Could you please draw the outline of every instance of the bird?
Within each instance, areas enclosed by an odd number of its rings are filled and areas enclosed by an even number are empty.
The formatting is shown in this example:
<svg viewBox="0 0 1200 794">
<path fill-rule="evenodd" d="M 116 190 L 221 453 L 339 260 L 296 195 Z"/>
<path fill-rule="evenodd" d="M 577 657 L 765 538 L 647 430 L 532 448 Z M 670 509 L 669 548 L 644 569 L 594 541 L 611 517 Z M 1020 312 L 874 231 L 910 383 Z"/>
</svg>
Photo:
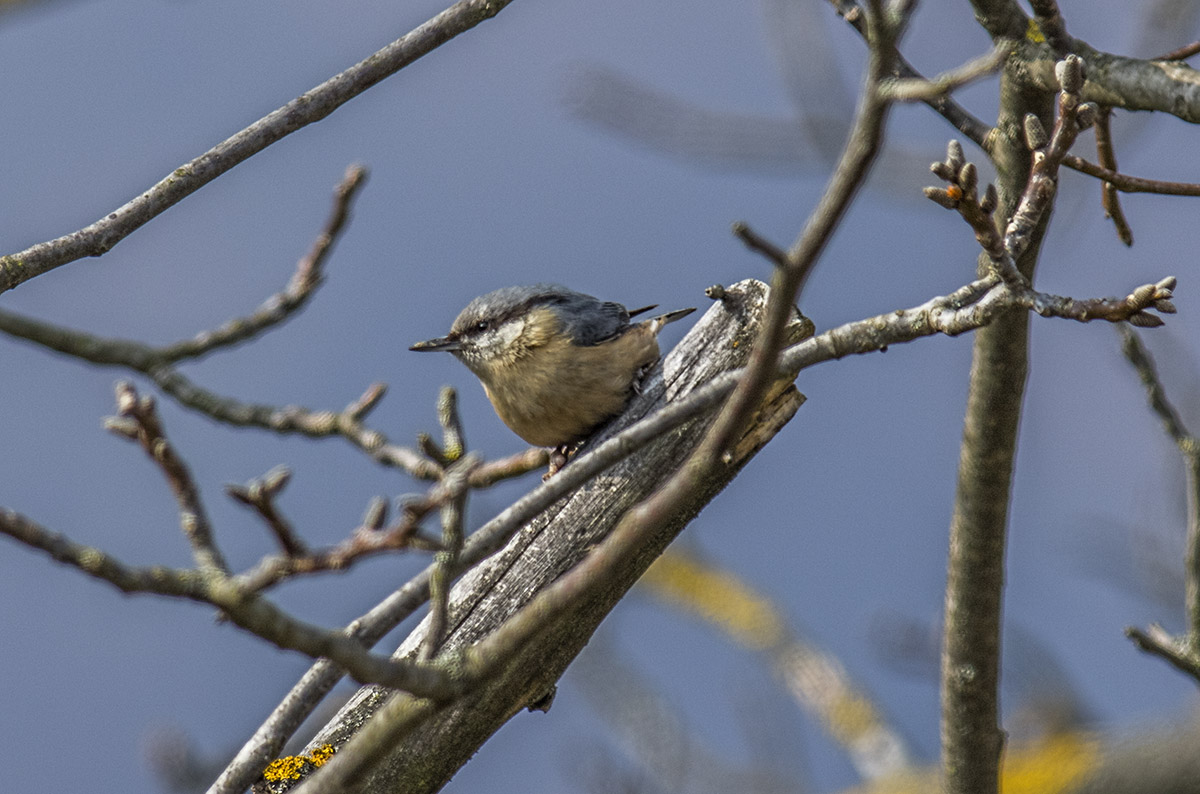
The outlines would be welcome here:
<svg viewBox="0 0 1200 794">
<path fill-rule="evenodd" d="M 630 311 L 620 303 L 604 301 L 556 284 L 503 287 L 473 299 L 455 319 L 448 335 L 412 344 L 409 350 L 423 352 L 443 351 L 452 353 L 477 376 L 498 416 L 514 433 L 533 446 L 552 447 L 564 454 L 624 408 L 646 372 L 659 358 L 657 335 L 666 324 L 691 314 L 695 307 L 670 312 L 631 324 L 630 318 L 656 308 L 655 304 Z"/>
</svg>

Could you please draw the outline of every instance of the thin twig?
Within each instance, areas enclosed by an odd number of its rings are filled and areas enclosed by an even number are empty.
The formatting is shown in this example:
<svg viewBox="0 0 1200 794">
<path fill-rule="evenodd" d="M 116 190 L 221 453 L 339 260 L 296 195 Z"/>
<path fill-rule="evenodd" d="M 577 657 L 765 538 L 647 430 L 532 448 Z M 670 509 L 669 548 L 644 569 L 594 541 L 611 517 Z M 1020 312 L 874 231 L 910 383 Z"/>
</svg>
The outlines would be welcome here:
<svg viewBox="0 0 1200 794">
<path fill-rule="evenodd" d="M 346 570 L 360 559 L 392 551 L 417 548 L 439 552 L 444 550 L 443 543 L 429 540 L 420 533 L 420 522 L 431 512 L 441 509 L 460 495 L 458 480 L 448 483 L 443 480 L 423 496 L 406 499 L 395 523 L 386 527 L 386 502 L 372 500 L 360 527 L 350 533 L 347 538 L 334 546 L 301 554 L 288 554 L 265 557 L 253 568 L 238 575 L 238 583 L 249 592 L 259 592 L 297 575 Z M 458 463 L 467 488 L 480 489 L 546 466 L 548 452 L 543 448 L 535 448 L 501 460 L 482 464 L 477 457 L 464 458 Z M 495 549 L 490 545 L 488 551 L 477 549 L 471 553 L 468 565 L 473 564 Z M 427 592 L 412 606 L 413 610 L 428 597 Z"/>
<path fill-rule="evenodd" d="M 454 495 L 441 483 L 424 496 L 406 500 L 395 524 L 387 528 L 365 524 L 352 531 L 346 539 L 333 546 L 299 555 L 287 554 L 264 557 L 256 566 L 236 576 L 238 584 L 248 592 L 260 592 L 295 576 L 331 571 L 345 571 L 361 559 L 392 551 L 406 550 L 414 546 L 420 522 L 430 513 L 442 507 Z"/>
<path fill-rule="evenodd" d="M 417 659 L 428 661 L 434 659 L 446 635 L 449 622 L 449 604 L 450 586 L 461 569 L 460 557 L 463 545 L 463 524 L 468 491 L 467 480 L 469 473 L 479 462 L 469 455 L 448 469 L 442 483 L 451 496 L 441 506 L 442 531 L 442 549 L 436 553 L 430 584 L 430 606 L 429 621 Z M 452 407 L 453 399 L 447 401 Z"/>
<path fill-rule="evenodd" d="M 1063 61 L 1063 79 L 1072 89 L 1060 92 L 1058 104 L 1059 112 L 1052 132 L 1047 134 L 1036 116 L 1029 114 L 1024 121 L 1025 141 L 1033 153 L 1030 173 L 1020 200 L 1001 236 L 991 215 L 998 205 L 998 192 L 989 184 L 982 199 L 978 196 L 976 167 L 965 159 L 961 146 L 953 140 L 948 144 L 946 160 L 930 166 L 933 173 L 950 184 L 948 188 L 926 187 L 925 195 L 943 207 L 956 210 L 974 229 L 977 239 L 998 275 L 1007 282 L 1015 285 L 1029 282 L 1018 268 L 1017 261 L 1026 250 L 1041 219 L 1051 205 L 1057 190 L 1058 169 L 1081 128 L 1097 114 L 1094 106 L 1081 104 L 1077 93 L 1082 84 L 1082 62 L 1074 55 Z"/>
<path fill-rule="evenodd" d="M 947 143 L 947 155 L 943 161 L 931 164 L 931 171 L 949 184 L 946 188 L 927 186 L 923 191 L 926 196 L 944 208 L 954 210 L 973 228 L 977 241 L 991 262 L 993 270 L 1002 278 L 1013 284 L 1022 284 L 1026 281 L 1017 269 L 1015 262 L 1008 253 L 993 215 L 998 203 L 997 193 L 993 185 L 986 186 L 982 199 L 978 194 L 978 171 L 973 163 L 966 161 L 961 145 L 953 139 Z"/>
<path fill-rule="evenodd" d="M 1003 64 L 1012 51 L 1012 44 L 1002 40 L 996 44 L 990 52 L 972 59 L 955 68 L 946 71 L 930 79 L 915 77 L 899 77 L 890 79 L 881 85 L 881 92 L 889 101 L 906 102 L 919 101 L 927 103 L 948 95 L 959 88 L 996 72 Z"/>
<path fill-rule="evenodd" d="M 1063 164 L 1082 173 L 1098 178 L 1126 193 L 1153 193 L 1165 195 L 1192 196 L 1200 196 L 1200 184 L 1196 183 L 1167 181 L 1131 176 L 1092 163 L 1075 155 L 1068 155 L 1063 160 Z"/>
<path fill-rule="evenodd" d="M 1168 398 L 1159 376 L 1153 358 L 1146 349 L 1137 334 L 1131 329 L 1125 326 L 1118 325 L 1117 329 L 1122 339 L 1122 353 L 1135 369 L 1146 392 L 1152 409 L 1162 422 L 1167 433 L 1177 445 L 1187 444 L 1192 438 L 1177 411 Z"/>
<path fill-rule="evenodd" d="M 787 252 L 753 230 L 746 222 L 738 221 L 733 224 L 732 231 L 749 249 L 759 253 L 769 260 L 777 267 L 786 267 L 788 260 Z M 720 291 L 709 296 L 718 301 L 724 293 L 723 287 L 718 287 Z"/>
<path fill-rule="evenodd" d="M 776 269 L 762 327 L 743 377 L 698 449 L 657 494 L 629 513 L 621 523 L 641 524 L 643 531 L 674 511 L 690 488 L 714 466 L 744 429 L 776 376 L 777 361 L 784 344 L 785 329 L 794 314 L 796 303 L 819 257 L 856 195 L 877 156 L 890 105 L 880 85 L 891 72 L 895 58 L 895 46 L 907 18 L 890 19 L 879 2 L 870 2 L 866 21 L 869 50 L 866 83 L 849 137 L 824 193 L 785 259 Z M 744 227 L 743 240 L 762 240 Z M 770 253 L 772 245 L 758 249 Z"/>
<path fill-rule="evenodd" d="M 341 437 L 368 454 L 372 459 L 383 465 L 400 469 L 418 479 L 434 480 L 441 470 L 439 465 L 409 448 L 390 443 L 383 433 L 367 427 L 362 421 L 363 416 L 380 401 L 387 388 L 383 383 L 371 384 L 362 395 L 340 412 L 312 410 L 301 406 L 277 406 L 244 402 L 209 391 L 197 385 L 173 367 L 151 369 L 147 373 L 162 390 L 181 404 L 223 423 L 241 427 L 254 427 L 282 434 L 297 434 L 312 438 L 326 438 Z"/>
<path fill-rule="evenodd" d="M 1181 61 L 1200 53 L 1200 41 L 1196 41 L 1155 58 L 1149 60 L 1168 61 Z"/>
<path fill-rule="evenodd" d="M 1135 627 L 1126 627 L 1125 634 L 1140 650 L 1159 656 L 1175 667 L 1200 683 L 1200 659 L 1182 648 L 1174 638 L 1160 626 L 1153 624 L 1147 632 Z"/>
<path fill-rule="evenodd" d="M 437 411 L 438 419 L 443 431 L 442 450 L 447 459 L 452 462 L 460 459 L 466 448 L 466 442 L 461 419 L 458 412 L 456 391 L 452 387 L 446 386 L 441 389 L 437 403 Z"/>
<path fill-rule="evenodd" d="M 1101 193 L 1102 207 L 1106 216 L 1112 220 L 1120 240 L 1127 246 L 1133 246 L 1133 234 L 1121 207 L 1117 189 L 1111 182 L 1104 181 L 1101 185 Z M 1100 110 L 1095 124 L 1095 137 L 1098 161 L 1101 167 L 1113 171 L 1118 170 L 1110 127 L 1111 109 L 1106 107 Z"/>
<path fill-rule="evenodd" d="M 157 566 L 141 568 L 126 565 L 103 551 L 76 543 L 11 510 L 0 508 L 0 532 L 128 593 L 149 593 L 187 599 L 216 606 L 231 622 L 281 648 L 298 651 L 312 657 L 327 657 L 361 681 L 379 683 L 438 698 L 450 698 L 462 692 L 462 683 L 446 672 L 431 666 L 372 654 L 352 634 L 322 629 L 294 618 L 267 600 L 245 591 L 231 578 L 214 568 L 185 570 Z"/>
<path fill-rule="evenodd" d="M 292 557 L 308 555 L 307 547 L 295 533 L 289 522 L 284 518 L 275 505 L 274 500 L 291 479 L 291 470 L 284 466 L 278 466 L 262 477 L 252 480 L 244 485 L 230 484 L 226 486 L 226 493 L 236 501 L 254 509 L 263 519 L 270 529 L 286 555 Z"/>
<path fill-rule="evenodd" d="M 1058 95 L 1057 107 L 1058 114 L 1047 144 L 1036 146 L 1029 140 L 1033 154 L 1029 177 L 1019 203 L 1005 229 L 1005 247 L 1014 261 L 1028 249 L 1035 229 L 1050 206 L 1056 193 L 1058 170 L 1080 130 L 1094 122 L 1096 111 L 1095 105 L 1081 103 L 1080 93 L 1084 83 L 1084 63 L 1076 55 L 1069 55 L 1055 67 L 1062 87 Z M 1040 123 L 1036 116 L 1030 114 L 1025 117 L 1027 137 Z"/>
<path fill-rule="evenodd" d="M 367 170 L 359 165 L 351 165 L 335 189 L 333 205 L 324 226 L 318 234 L 309 252 L 299 260 L 289 281 L 284 290 L 271 296 L 250 316 L 232 319 L 217 329 L 204 332 L 191 339 L 157 348 L 156 352 L 159 362 L 164 364 L 205 355 L 219 348 L 227 348 L 253 339 L 264 331 L 285 321 L 305 306 L 324 279 L 324 265 L 335 243 L 345 228 L 353 201 L 366 180 Z"/>
<path fill-rule="evenodd" d="M 923 97 L 922 101 L 945 119 L 967 138 L 986 151 L 989 150 L 992 127 L 969 112 L 946 93 L 930 97 Z M 839 15 L 866 41 L 867 33 L 865 15 L 859 5 L 851 0 L 830 0 Z M 925 77 L 908 62 L 901 54 L 897 53 L 893 66 L 893 77 L 902 80 L 917 80 L 928 82 Z"/>
<path fill-rule="evenodd" d="M 62 265 L 87 256 L 101 256 L 142 225 L 198 189 L 289 134 L 329 115 L 341 105 L 448 41 L 502 11 L 513 0 L 462 0 L 362 61 L 289 102 L 193 160 L 173 170 L 168 176 L 124 205 L 106 214 L 94 223 L 75 232 L 0 258 L 0 293 Z"/>
<path fill-rule="evenodd" d="M 138 442 L 149 457 L 158 465 L 169 485 L 179 506 L 181 527 L 192 548 L 193 556 L 201 572 L 228 573 L 228 567 L 212 536 L 211 526 L 195 483 L 187 466 L 166 437 L 152 397 L 139 395 L 131 384 L 121 381 L 116 387 L 118 417 L 105 423 L 114 433 Z"/>
<path fill-rule="evenodd" d="M 1177 411 L 1168 399 L 1153 359 L 1133 330 L 1123 326 L 1117 326 L 1121 333 L 1123 354 L 1136 370 L 1145 389 L 1151 406 L 1184 458 L 1186 477 L 1187 516 L 1185 564 L 1185 604 L 1188 617 L 1188 632 L 1182 643 L 1184 653 L 1190 655 L 1193 664 L 1200 667 L 1200 439 L 1189 432 Z"/>
</svg>

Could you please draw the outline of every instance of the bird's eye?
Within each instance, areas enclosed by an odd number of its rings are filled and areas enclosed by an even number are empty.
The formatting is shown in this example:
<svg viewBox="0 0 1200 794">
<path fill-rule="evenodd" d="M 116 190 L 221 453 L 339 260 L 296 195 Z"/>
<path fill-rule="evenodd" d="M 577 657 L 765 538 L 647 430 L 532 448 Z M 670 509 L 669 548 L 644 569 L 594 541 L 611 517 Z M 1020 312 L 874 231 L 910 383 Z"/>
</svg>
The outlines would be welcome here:
<svg viewBox="0 0 1200 794">
<path fill-rule="evenodd" d="M 474 329 L 478 332 L 483 332 L 488 330 L 490 326 L 489 322 L 485 320 L 475 323 Z"/>
</svg>

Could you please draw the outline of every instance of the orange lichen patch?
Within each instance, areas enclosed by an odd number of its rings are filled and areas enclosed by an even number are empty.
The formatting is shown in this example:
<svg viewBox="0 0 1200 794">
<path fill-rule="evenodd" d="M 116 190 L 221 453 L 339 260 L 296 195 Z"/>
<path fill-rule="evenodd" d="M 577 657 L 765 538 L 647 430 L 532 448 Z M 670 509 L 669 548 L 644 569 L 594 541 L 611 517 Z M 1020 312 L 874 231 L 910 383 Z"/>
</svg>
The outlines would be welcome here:
<svg viewBox="0 0 1200 794">
<path fill-rule="evenodd" d="M 310 754 L 282 757 L 270 763 L 263 773 L 264 780 L 271 781 L 298 780 L 313 770 L 322 766 L 334 755 L 335 749 L 332 745 L 326 744 L 314 749 Z"/>
<path fill-rule="evenodd" d="M 309 758 L 314 767 L 320 767 L 326 763 L 335 753 L 335 748 L 330 744 L 326 744 L 314 749 L 310 754 Z"/>
</svg>

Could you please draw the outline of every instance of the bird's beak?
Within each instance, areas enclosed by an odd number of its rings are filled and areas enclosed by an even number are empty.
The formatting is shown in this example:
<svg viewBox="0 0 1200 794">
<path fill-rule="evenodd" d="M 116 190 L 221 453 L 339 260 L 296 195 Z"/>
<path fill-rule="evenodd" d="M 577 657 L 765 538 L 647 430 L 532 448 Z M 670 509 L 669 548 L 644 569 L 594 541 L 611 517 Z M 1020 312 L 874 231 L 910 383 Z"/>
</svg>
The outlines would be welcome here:
<svg viewBox="0 0 1200 794">
<path fill-rule="evenodd" d="M 457 339 L 447 336 L 419 342 L 408 348 L 412 351 L 440 351 L 453 352 L 461 349 L 461 344 Z"/>
</svg>

